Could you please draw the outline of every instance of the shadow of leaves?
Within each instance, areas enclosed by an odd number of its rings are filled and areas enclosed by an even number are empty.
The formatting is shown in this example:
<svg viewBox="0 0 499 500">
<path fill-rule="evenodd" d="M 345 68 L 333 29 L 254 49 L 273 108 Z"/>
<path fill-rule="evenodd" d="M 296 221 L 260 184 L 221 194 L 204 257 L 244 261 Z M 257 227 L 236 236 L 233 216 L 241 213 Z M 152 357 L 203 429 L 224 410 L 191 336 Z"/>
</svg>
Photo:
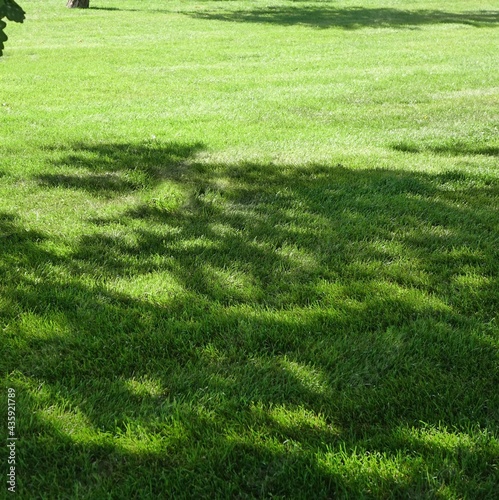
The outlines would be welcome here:
<svg viewBox="0 0 499 500">
<path fill-rule="evenodd" d="M 249 163 L 231 165 L 200 162 L 196 156 L 203 145 L 80 144 L 61 156 L 54 167 L 74 170 L 71 176 L 37 178 L 44 185 L 95 193 L 136 192 L 137 184 L 106 185 L 106 177 L 140 172 L 145 192 L 166 187 L 161 202 L 149 196 L 119 206 L 115 215 L 90 219 L 86 230 L 64 256 L 49 249 L 49 236 L 24 229 L 21 220 L 10 214 L 0 214 L 1 292 L 8 299 L 0 310 L 4 339 L 0 349 L 3 369 L 23 388 L 24 410 L 32 415 L 20 458 L 24 466 L 52 479 L 70 496 L 78 485 L 87 493 L 101 498 L 117 478 L 125 478 L 114 491 L 159 494 L 172 484 L 204 495 L 213 487 L 227 495 L 291 495 L 314 488 L 318 498 L 369 490 L 408 496 L 451 481 L 458 494 L 466 495 L 468 482 L 442 476 L 429 486 L 426 471 L 438 475 L 443 462 L 465 460 L 488 467 L 494 460 L 489 440 L 475 450 L 447 449 L 417 438 L 417 429 L 449 427 L 461 433 L 497 427 L 497 351 L 489 340 L 498 308 L 497 184 L 476 174 L 456 172 L 437 174 L 391 170 L 355 170 L 342 165 L 290 166 Z M 395 462 L 409 449 L 426 464 L 423 473 L 416 463 L 406 466 L 403 481 L 389 474 L 332 468 L 326 457 L 367 457 Z M 88 436 L 79 440 L 47 414 L 47 406 L 59 406 L 82 419 Z M 72 482 L 59 475 L 57 463 L 70 464 Z M 38 486 L 41 475 L 25 479 L 25 492 Z M 145 451 L 139 447 L 144 437 L 158 441 Z M 459 474 L 473 478 L 473 466 L 464 464 Z M 474 491 L 489 491 L 490 483 L 477 485 L 470 479 Z M 29 438 L 29 428 L 46 436 L 41 440 Z M 81 471 L 94 470 L 91 483 Z M 168 200 L 182 190 L 181 202 Z M 57 455 L 43 464 L 39 457 Z M 206 485 L 207 470 L 213 482 Z"/>
<path fill-rule="evenodd" d="M 475 27 L 496 27 L 499 22 L 499 11 L 448 12 L 441 10 L 406 10 L 390 8 L 370 8 L 358 7 L 340 8 L 318 5 L 278 5 L 264 8 L 239 10 L 238 11 L 226 10 L 202 11 L 188 14 L 196 18 L 222 21 L 273 24 L 285 26 L 301 25 L 316 28 L 339 28 L 350 30 L 365 28 L 414 28 L 425 25 L 446 23 L 467 25 Z"/>
</svg>

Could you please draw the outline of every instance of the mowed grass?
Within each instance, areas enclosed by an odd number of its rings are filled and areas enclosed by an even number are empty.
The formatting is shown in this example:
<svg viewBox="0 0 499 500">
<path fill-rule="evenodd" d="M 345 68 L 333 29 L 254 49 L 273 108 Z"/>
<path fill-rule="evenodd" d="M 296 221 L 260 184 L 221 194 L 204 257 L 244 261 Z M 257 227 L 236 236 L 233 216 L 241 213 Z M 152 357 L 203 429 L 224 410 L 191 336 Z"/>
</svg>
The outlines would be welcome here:
<svg viewBox="0 0 499 500">
<path fill-rule="evenodd" d="M 91 0 L 91 10 L 68 10 L 61 0 L 25 0 L 26 23 L 7 27 L 9 38 L 0 66 L 0 354 L 3 408 L 7 408 L 7 387 L 16 390 L 16 479 L 19 498 L 496 498 L 499 485 L 499 377 L 498 373 L 499 223 L 499 11 L 495 2 L 485 1 L 227 1 Z M 1 469 L 6 473 L 8 449 L 4 446 Z"/>
</svg>

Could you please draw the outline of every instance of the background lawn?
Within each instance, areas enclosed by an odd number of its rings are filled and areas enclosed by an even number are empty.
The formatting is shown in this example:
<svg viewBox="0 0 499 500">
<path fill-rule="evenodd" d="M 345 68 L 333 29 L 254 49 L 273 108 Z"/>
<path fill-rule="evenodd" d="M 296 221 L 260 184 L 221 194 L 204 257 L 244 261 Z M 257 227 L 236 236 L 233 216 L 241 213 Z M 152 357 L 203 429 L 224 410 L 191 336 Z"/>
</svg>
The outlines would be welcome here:
<svg viewBox="0 0 499 500">
<path fill-rule="evenodd" d="M 15 388 L 16 488 L 20 498 L 444 498 L 494 499 L 499 488 L 499 344 L 497 314 L 499 300 L 499 7 L 494 1 L 339 0 L 335 1 L 91 0 L 91 10 L 65 9 L 65 0 L 24 0 L 25 25 L 9 24 L 5 55 L 0 61 L 0 335 L 2 495 L 6 493 L 8 388 Z"/>
</svg>

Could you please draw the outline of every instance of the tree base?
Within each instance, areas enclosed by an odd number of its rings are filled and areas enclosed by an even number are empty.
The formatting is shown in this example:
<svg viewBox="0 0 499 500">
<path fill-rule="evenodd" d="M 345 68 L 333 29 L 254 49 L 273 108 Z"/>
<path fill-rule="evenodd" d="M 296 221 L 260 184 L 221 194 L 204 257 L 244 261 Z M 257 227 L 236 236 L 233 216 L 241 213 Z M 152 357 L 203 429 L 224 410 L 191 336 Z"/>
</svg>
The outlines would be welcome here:
<svg viewBox="0 0 499 500">
<path fill-rule="evenodd" d="M 68 0 L 67 5 L 65 5 L 69 8 L 88 8 L 89 6 L 89 0 Z"/>
</svg>

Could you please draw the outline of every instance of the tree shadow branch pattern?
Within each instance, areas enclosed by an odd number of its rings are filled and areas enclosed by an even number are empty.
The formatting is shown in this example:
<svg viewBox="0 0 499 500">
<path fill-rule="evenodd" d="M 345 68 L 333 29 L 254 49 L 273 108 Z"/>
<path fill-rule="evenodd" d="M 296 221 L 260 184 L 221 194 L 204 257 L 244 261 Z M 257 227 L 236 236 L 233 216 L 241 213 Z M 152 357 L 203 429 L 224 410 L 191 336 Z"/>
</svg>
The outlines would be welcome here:
<svg viewBox="0 0 499 500">
<path fill-rule="evenodd" d="M 273 24 L 285 26 L 299 25 L 317 28 L 339 28 L 350 30 L 365 28 L 415 28 L 419 26 L 447 23 L 467 25 L 477 27 L 496 27 L 499 23 L 499 11 L 448 12 L 440 10 L 404 10 L 389 8 L 365 8 L 361 7 L 339 8 L 320 6 L 289 6 L 281 5 L 255 9 L 248 9 L 236 11 L 222 10 L 189 13 L 192 17 L 223 21 Z"/>
<path fill-rule="evenodd" d="M 183 191 L 181 202 L 156 198 L 125 208 L 117 216 L 94 218 L 69 255 L 61 256 L 46 248 L 47 235 L 22 229 L 22 221 L 9 213 L 0 214 L 0 283 L 3 300 L 0 318 L 5 334 L 0 353 L 7 373 L 17 374 L 18 383 L 43 385 L 39 400 L 23 391 L 37 428 L 46 430 L 42 441 L 26 440 L 21 457 L 24 467 L 52 478 L 69 494 L 74 490 L 57 475 L 57 463 L 73 469 L 75 481 L 93 495 L 105 494 L 110 478 L 121 478 L 125 486 L 161 495 L 174 476 L 186 489 L 172 492 L 182 498 L 187 490 L 207 495 L 214 485 L 229 496 L 264 497 L 275 494 L 290 497 L 306 488 L 320 498 L 355 491 L 359 484 L 383 483 L 393 495 L 406 496 L 418 492 L 421 470 L 409 469 L 406 482 L 359 473 L 331 473 L 318 463 L 314 455 L 326 449 L 365 450 L 374 455 L 413 450 L 438 474 L 439 457 L 462 457 L 463 462 L 493 467 L 494 458 L 485 433 L 482 449 L 445 450 L 403 434 L 402 429 L 424 425 L 445 426 L 466 432 L 470 429 L 497 429 L 497 351 L 473 325 L 492 325 L 497 309 L 498 266 L 497 213 L 498 186 L 493 180 L 452 172 L 437 175 L 385 170 L 362 170 L 314 165 L 291 169 L 276 165 L 206 165 L 194 160 L 203 144 L 171 144 L 164 146 L 118 144 L 78 145 L 56 166 L 77 171 L 74 175 L 43 175 L 38 180 L 43 186 L 84 192 L 91 196 L 118 199 L 123 193 L 152 190 L 168 183 Z M 135 424 L 148 433 L 164 433 L 165 446 L 156 453 L 142 453 L 92 442 L 82 445 L 36 415 L 44 397 L 79 409 L 92 428 L 108 434 Z M 158 301 L 153 293 L 134 296 L 109 286 L 117 280 L 156 274 L 175 285 L 172 293 Z M 17 319 L 25 314 L 50 319 L 63 333 L 25 341 Z M 324 424 L 314 427 L 299 420 L 287 426 L 272 417 L 272 409 L 280 407 L 324 416 Z M 156 395 L 136 394 L 124 382 L 130 377 L 157 381 L 162 389 Z M 245 438 L 249 428 L 262 432 L 263 440 L 295 443 L 298 448 L 274 449 Z M 483 276 L 485 284 L 471 293 L 455 279 L 467 271 Z M 136 472 L 152 468 L 162 471 L 152 486 Z M 31 452 L 46 447 L 50 458 L 46 464 L 32 461 Z M 307 370 L 322 374 L 320 386 L 305 383 Z M 467 207 L 460 204 L 460 189 L 476 190 Z M 197 441 L 211 435 L 204 457 L 196 455 Z M 95 478 L 80 477 L 86 461 L 95 465 Z M 99 408 L 88 403 L 94 391 L 106 394 Z M 24 477 L 24 491 L 35 491 L 37 478 Z M 490 477 L 472 487 L 479 493 L 491 488 Z M 411 263 L 398 262 L 393 249 L 403 249 Z M 211 468 L 212 485 L 202 484 L 206 467 Z M 282 482 L 282 471 L 293 471 L 294 482 Z M 227 280 L 227 265 L 242 282 Z M 470 353 L 478 353 L 483 364 L 477 368 Z M 114 426 L 103 420 L 102 413 L 114 415 Z M 183 427 L 183 434 L 176 437 L 174 425 Z"/>
</svg>

